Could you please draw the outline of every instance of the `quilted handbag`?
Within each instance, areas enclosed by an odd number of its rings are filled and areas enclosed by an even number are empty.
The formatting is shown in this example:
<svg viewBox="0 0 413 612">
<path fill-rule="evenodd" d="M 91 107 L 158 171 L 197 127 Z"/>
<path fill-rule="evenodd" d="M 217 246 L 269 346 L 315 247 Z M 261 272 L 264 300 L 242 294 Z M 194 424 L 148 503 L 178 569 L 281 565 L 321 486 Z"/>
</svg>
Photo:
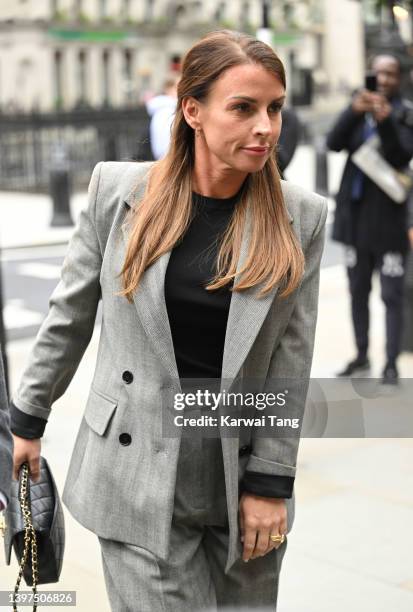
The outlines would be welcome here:
<svg viewBox="0 0 413 612">
<path fill-rule="evenodd" d="M 37 584 L 44 584 L 58 582 L 62 566 L 65 542 L 64 516 L 56 485 L 48 464 L 45 458 L 40 457 L 40 479 L 36 482 L 30 482 L 27 463 L 21 467 L 18 481 L 13 480 L 10 501 L 6 509 L 5 518 L 6 525 L 4 537 L 6 563 L 10 566 L 11 550 L 13 547 L 20 567 L 16 588 L 20 585 L 22 574 L 27 585 L 36 587 Z"/>
</svg>

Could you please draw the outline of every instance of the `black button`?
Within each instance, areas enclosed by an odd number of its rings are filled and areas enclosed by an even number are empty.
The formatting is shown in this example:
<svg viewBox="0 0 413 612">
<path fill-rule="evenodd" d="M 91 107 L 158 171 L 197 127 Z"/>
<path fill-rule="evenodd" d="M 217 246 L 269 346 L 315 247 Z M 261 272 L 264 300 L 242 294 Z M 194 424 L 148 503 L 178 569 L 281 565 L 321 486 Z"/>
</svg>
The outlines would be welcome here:
<svg viewBox="0 0 413 612">
<path fill-rule="evenodd" d="M 126 433 L 123 433 L 119 435 L 119 440 L 122 445 L 127 446 L 131 444 L 132 439 L 130 434 Z"/>
<path fill-rule="evenodd" d="M 239 456 L 242 456 L 247 454 L 251 452 L 251 450 L 252 450 L 250 445 L 245 445 L 241 447 L 240 446 L 239 452 Z"/>
<path fill-rule="evenodd" d="M 122 375 L 122 378 L 125 383 L 128 384 L 132 383 L 133 379 L 133 374 L 129 371 L 124 371 Z"/>
</svg>

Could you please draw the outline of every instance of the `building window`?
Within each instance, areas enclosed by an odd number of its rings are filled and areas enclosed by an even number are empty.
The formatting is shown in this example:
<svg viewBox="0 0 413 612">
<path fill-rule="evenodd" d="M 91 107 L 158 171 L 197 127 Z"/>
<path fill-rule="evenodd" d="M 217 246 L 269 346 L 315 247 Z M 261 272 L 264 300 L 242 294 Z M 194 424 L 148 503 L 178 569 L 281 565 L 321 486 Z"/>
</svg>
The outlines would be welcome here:
<svg viewBox="0 0 413 612">
<path fill-rule="evenodd" d="M 110 106 L 110 54 L 108 50 L 104 50 L 102 57 L 102 87 L 103 85 L 102 94 L 102 102 L 104 106 Z"/>
<path fill-rule="evenodd" d="M 130 4 L 130 0 L 123 0 L 122 7 L 122 19 L 126 21 L 130 19 L 130 8 L 131 8 Z"/>
<path fill-rule="evenodd" d="M 124 52 L 124 72 L 125 78 L 129 81 L 133 80 L 132 79 L 132 54 L 131 50 L 127 49 Z"/>
<path fill-rule="evenodd" d="M 59 10 L 59 0 L 50 0 L 50 12 L 53 18 L 54 17 L 55 17 Z"/>
<path fill-rule="evenodd" d="M 179 4 L 175 7 L 174 16 L 174 22 L 180 25 L 185 18 L 187 13 L 186 8 L 183 4 Z"/>
<path fill-rule="evenodd" d="M 133 79 L 133 52 L 127 48 L 124 52 L 124 60 L 123 65 L 125 100 L 128 105 L 131 105 L 133 101 L 134 84 Z"/>
<path fill-rule="evenodd" d="M 75 0 L 74 7 L 75 17 L 76 19 L 80 19 L 83 13 L 83 0 Z"/>
<path fill-rule="evenodd" d="M 100 19 L 104 20 L 108 15 L 107 14 L 107 0 L 100 0 L 99 3 L 99 7 Z"/>
<path fill-rule="evenodd" d="M 222 1 L 217 4 L 217 7 L 214 15 L 214 19 L 219 22 L 224 20 L 225 19 L 226 7 L 226 3 Z"/>
<path fill-rule="evenodd" d="M 154 0 L 145 0 L 145 9 L 144 20 L 147 21 L 151 21 L 153 18 Z"/>
<path fill-rule="evenodd" d="M 242 28 L 249 24 L 250 18 L 250 3 L 249 1 L 245 1 L 241 3 L 240 22 L 240 24 Z"/>
<path fill-rule="evenodd" d="M 62 67 L 63 59 L 61 50 L 56 50 L 54 54 L 54 73 L 55 95 L 54 105 L 56 110 L 60 110 L 63 106 L 63 100 L 62 77 Z"/>
<path fill-rule="evenodd" d="M 78 94 L 78 98 L 77 103 L 80 105 L 84 105 L 87 101 L 87 59 L 85 50 L 80 50 L 78 55 L 77 70 Z"/>
</svg>

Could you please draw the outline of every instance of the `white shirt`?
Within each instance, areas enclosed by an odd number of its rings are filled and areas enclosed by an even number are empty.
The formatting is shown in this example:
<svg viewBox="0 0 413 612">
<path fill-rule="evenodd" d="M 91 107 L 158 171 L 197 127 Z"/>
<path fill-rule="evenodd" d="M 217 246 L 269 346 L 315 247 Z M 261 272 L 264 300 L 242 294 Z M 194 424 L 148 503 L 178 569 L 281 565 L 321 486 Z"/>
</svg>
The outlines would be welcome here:
<svg viewBox="0 0 413 612">
<path fill-rule="evenodd" d="M 148 113 L 151 117 L 150 128 L 150 142 L 154 158 L 157 160 L 165 156 L 169 148 L 171 135 L 171 128 L 176 109 L 177 99 L 171 96 L 165 95 L 160 95 L 154 97 L 147 101 L 146 106 Z"/>
<path fill-rule="evenodd" d="M 5 509 L 7 505 L 7 501 L 5 495 L 0 490 L 0 510 Z"/>
</svg>

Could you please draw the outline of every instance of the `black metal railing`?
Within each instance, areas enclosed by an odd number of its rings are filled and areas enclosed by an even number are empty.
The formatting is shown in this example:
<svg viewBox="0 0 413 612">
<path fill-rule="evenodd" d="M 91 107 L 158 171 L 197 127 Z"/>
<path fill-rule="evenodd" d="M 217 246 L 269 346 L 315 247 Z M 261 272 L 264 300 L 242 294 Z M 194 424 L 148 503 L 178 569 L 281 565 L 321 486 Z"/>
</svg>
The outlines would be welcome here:
<svg viewBox="0 0 413 612">
<path fill-rule="evenodd" d="M 149 118 L 144 107 L 133 109 L 84 110 L 44 114 L 22 114 L 10 115 L 0 114 L 0 190 L 35 191 L 49 191 L 50 170 L 54 163 L 54 158 L 64 153 L 69 165 L 74 188 L 81 188 L 87 186 L 93 166 L 100 160 L 113 161 L 130 159 L 143 160 L 151 159 L 149 140 Z"/>
</svg>

